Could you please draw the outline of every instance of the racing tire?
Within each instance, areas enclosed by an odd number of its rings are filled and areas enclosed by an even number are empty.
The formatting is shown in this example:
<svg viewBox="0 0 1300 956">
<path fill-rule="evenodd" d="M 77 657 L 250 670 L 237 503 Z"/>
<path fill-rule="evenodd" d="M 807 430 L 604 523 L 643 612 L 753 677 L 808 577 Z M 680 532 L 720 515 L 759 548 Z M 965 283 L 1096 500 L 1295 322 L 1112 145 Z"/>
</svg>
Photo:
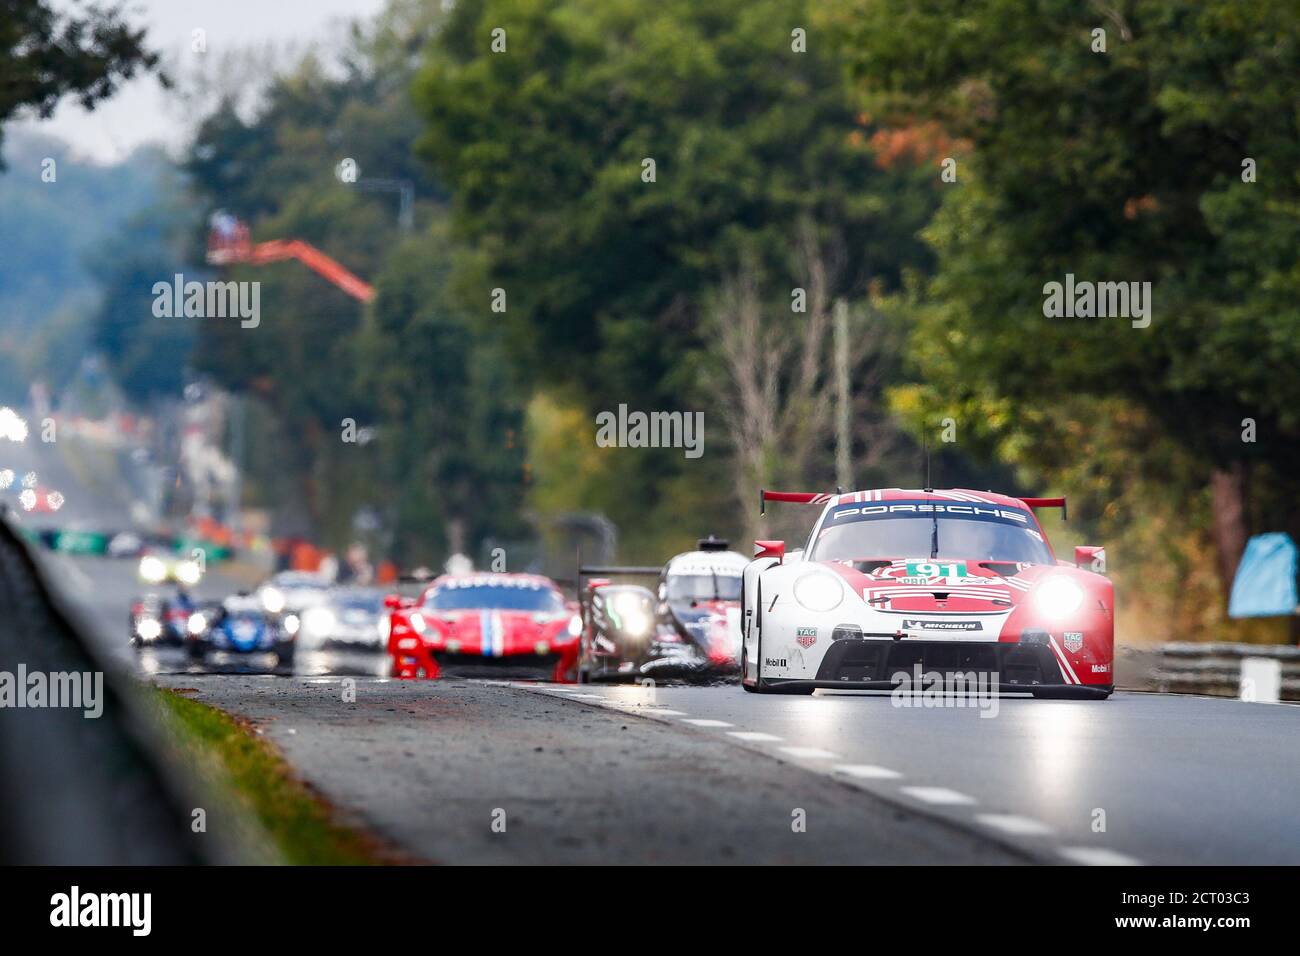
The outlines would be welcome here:
<svg viewBox="0 0 1300 956">
<path fill-rule="evenodd" d="M 207 646 L 203 641 L 194 640 L 187 642 L 186 651 L 188 656 L 191 660 L 202 662 L 206 656 Z"/>
<path fill-rule="evenodd" d="M 275 652 L 277 660 L 277 665 L 281 667 L 292 667 L 294 661 L 295 651 L 295 647 L 292 643 L 276 645 Z"/>
</svg>

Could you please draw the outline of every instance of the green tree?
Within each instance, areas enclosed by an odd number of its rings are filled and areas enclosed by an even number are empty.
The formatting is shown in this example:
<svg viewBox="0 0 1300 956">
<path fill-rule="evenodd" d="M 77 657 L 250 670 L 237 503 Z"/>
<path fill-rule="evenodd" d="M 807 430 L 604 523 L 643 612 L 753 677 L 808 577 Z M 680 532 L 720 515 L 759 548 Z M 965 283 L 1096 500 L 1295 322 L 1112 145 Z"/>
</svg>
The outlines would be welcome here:
<svg viewBox="0 0 1300 956">
<path fill-rule="evenodd" d="M 811 6 L 802 0 L 729 0 L 705 5 L 686 0 L 472 0 L 455 6 L 415 85 L 415 102 L 429 126 L 420 147 L 451 191 L 455 236 L 475 249 L 475 273 L 459 280 L 465 306 L 486 312 L 494 288 L 508 296 L 501 319 L 515 364 L 554 401 L 576 402 L 585 415 L 546 415 L 548 426 L 592 430 L 592 412 L 617 408 L 707 410 L 708 451 L 698 463 L 668 452 L 601 450 L 597 472 L 609 481 L 610 516 L 628 532 L 632 550 L 649 558 L 663 546 L 670 529 L 717 527 L 719 509 L 754 492 L 731 487 L 732 432 L 720 412 L 729 398 L 720 384 L 730 375 L 708 315 L 718 289 L 743 269 L 770 309 L 763 322 L 796 337 L 807 315 L 791 311 L 793 288 L 808 283 L 795 237 L 810 226 L 815 244 L 836 253 L 827 297 L 863 298 L 873 284 L 891 288 L 905 267 L 925 267 L 928 253 L 914 235 L 936 202 L 931 178 L 907 166 L 884 168 L 868 144 L 871 131 L 844 79 L 844 63 L 825 36 L 796 34 L 811 29 Z M 558 483 L 547 477 L 546 501 L 559 508 Z M 826 449 L 814 439 L 810 449 L 820 463 Z M 575 432 L 569 442 L 586 445 L 587 436 Z"/>
<path fill-rule="evenodd" d="M 88 109 L 113 93 L 120 81 L 132 78 L 138 71 L 154 69 L 159 55 L 145 47 L 144 30 L 132 28 L 123 18 L 120 5 L 93 5 L 63 13 L 47 0 L 0 0 L 0 125 L 22 108 L 33 108 L 41 117 L 49 117 L 62 97 L 73 94 Z"/>
<path fill-rule="evenodd" d="M 862 1 L 823 5 L 822 21 L 842 38 L 873 112 L 898 122 L 936 121 L 967 146 L 927 238 L 938 258 L 937 274 L 919 290 L 911 345 L 930 413 L 957 411 L 971 433 L 985 432 L 1025 462 L 1060 459 L 1049 445 L 1069 431 L 1069 415 L 1082 415 L 1084 427 L 1105 405 L 1080 406 L 1078 398 L 1123 399 L 1175 441 L 1187 470 L 1172 491 L 1209 483 L 1221 574 L 1230 576 L 1244 544 L 1247 513 L 1242 508 L 1249 462 L 1294 492 L 1300 445 L 1300 380 L 1288 372 L 1300 361 L 1300 276 L 1293 253 L 1300 243 L 1300 140 L 1293 83 L 1300 68 L 1300 18 L 1294 3 L 1169 0 L 1083 5 L 1065 2 Z M 1127 319 L 1064 319 L 1044 315 L 1045 284 L 1071 274 L 1090 281 L 1151 282 L 1151 326 L 1135 329 Z M 1242 442 L 1245 418 L 1257 422 L 1258 442 Z M 1134 468 L 1146 467 L 1140 454 L 1121 456 Z M 1269 508 L 1268 525 L 1290 524 Z M 1097 49 L 1097 29 L 1105 30 L 1105 53 Z"/>
</svg>

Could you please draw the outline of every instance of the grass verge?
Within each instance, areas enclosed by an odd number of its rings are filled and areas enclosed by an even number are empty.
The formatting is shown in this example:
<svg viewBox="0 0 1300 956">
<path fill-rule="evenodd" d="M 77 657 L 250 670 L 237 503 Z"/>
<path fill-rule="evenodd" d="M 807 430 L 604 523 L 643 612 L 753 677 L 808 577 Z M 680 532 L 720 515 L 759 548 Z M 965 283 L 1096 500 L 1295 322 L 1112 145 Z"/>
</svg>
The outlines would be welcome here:
<svg viewBox="0 0 1300 956">
<path fill-rule="evenodd" d="M 155 697 L 160 718 L 181 762 L 204 784 L 204 790 L 222 790 L 223 818 L 232 813 L 251 816 L 257 826 L 244 828 L 243 843 L 248 845 L 249 829 L 260 830 L 257 842 L 270 841 L 278 853 L 257 855 L 293 865 L 360 865 L 399 862 L 376 837 L 338 822 L 329 803 L 296 776 L 275 748 L 259 736 L 253 726 L 222 711 L 165 688 L 151 687 L 150 692 Z"/>
</svg>

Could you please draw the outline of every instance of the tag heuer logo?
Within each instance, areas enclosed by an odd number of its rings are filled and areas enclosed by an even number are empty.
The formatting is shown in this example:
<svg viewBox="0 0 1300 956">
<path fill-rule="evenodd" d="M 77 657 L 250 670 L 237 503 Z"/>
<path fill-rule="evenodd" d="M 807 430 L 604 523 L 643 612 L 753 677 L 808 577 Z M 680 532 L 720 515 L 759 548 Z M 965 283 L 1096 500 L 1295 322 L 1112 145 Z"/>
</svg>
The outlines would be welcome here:
<svg viewBox="0 0 1300 956">
<path fill-rule="evenodd" d="M 796 642 L 805 649 L 810 647 L 817 641 L 817 628 L 813 627 L 799 627 L 796 631 Z"/>
<path fill-rule="evenodd" d="M 1082 632 L 1072 631 L 1068 631 L 1063 633 L 1063 640 L 1065 648 L 1072 653 L 1077 653 L 1082 649 L 1083 643 L 1083 636 Z"/>
</svg>

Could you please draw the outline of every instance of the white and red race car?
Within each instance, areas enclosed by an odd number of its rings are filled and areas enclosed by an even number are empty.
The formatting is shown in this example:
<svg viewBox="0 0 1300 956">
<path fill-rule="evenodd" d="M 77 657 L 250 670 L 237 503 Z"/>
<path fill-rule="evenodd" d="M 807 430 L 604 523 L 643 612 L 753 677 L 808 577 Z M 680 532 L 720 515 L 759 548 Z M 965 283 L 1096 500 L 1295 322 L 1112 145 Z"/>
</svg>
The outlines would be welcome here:
<svg viewBox="0 0 1300 956">
<path fill-rule="evenodd" d="M 392 675 L 399 678 L 437 678 L 448 672 L 463 676 L 512 676 L 541 678 L 561 682 L 575 681 L 581 619 L 551 579 L 539 575 L 506 573 L 472 573 L 461 575 L 444 575 L 434 580 L 416 601 L 390 595 L 384 599 L 388 615 L 388 650 L 393 660 Z"/>
<path fill-rule="evenodd" d="M 810 693 L 817 688 L 888 690 L 930 674 L 950 681 L 978 675 L 999 693 L 1022 693 L 1040 697 L 1104 699 L 1113 692 L 1114 593 L 1104 571 L 1104 549 L 1076 547 L 1074 563 L 1058 561 L 1032 510 L 1036 507 L 1066 507 L 1064 498 L 1020 498 L 969 490 L 909 490 L 895 488 L 840 494 L 760 492 L 761 503 L 781 501 L 824 505 L 803 550 L 786 553 L 783 541 L 760 541 L 742 579 L 742 685 L 752 693 Z"/>
</svg>

